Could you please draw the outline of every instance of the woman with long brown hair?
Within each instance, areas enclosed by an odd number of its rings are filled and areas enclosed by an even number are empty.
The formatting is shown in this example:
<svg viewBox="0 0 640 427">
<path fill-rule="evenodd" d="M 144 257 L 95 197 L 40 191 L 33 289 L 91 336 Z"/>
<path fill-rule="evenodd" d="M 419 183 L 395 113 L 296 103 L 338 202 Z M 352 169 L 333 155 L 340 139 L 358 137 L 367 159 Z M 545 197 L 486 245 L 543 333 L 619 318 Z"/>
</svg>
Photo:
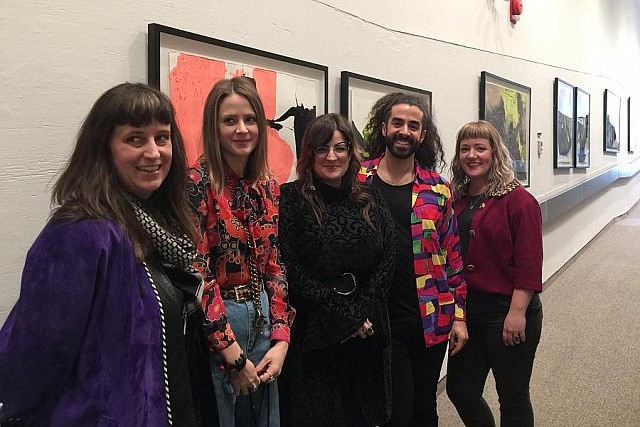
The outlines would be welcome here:
<svg viewBox="0 0 640 427">
<path fill-rule="evenodd" d="M 292 328 L 291 345 L 280 382 L 283 423 L 288 426 L 374 426 L 383 424 L 390 416 L 390 349 L 389 328 L 386 305 L 395 256 L 395 235 L 389 212 L 379 193 L 374 188 L 356 181 L 356 174 L 360 166 L 358 150 L 351 127 L 346 119 L 336 114 L 328 114 L 315 118 L 306 129 L 297 166 L 298 180 L 281 186 L 280 219 L 280 235 L 283 260 L 287 268 L 291 301 L 299 314 Z"/>
</svg>

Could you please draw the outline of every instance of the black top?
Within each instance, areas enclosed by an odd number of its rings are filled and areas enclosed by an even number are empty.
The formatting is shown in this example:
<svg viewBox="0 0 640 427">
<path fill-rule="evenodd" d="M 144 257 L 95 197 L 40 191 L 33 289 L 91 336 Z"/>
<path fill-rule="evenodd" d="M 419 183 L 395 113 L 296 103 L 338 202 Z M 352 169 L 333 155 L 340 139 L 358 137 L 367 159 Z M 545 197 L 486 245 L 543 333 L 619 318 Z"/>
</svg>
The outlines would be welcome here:
<svg viewBox="0 0 640 427">
<path fill-rule="evenodd" d="M 299 181 L 281 185 L 279 234 L 281 255 L 287 271 L 290 302 L 297 312 L 291 330 L 291 343 L 279 382 L 283 425 L 302 426 L 324 425 L 330 419 L 334 426 L 367 425 L 381 425 L 388 419 L 390 411 L 389 386 L 390 341 L 386 304 L 395 258 L 395 235 L 389 212 L 380 195 L 373 187 L 365 186 L 367 192 L 372 195 L 374 202 L 369 213 L 373 228 L 365 221 L 360 203 L 350 200 L 351 190 L 333 188 L 321 182 L 315 182 L 315 193 L 324 200 L 326 214 L 319 224 L 310 205 L 302 196 Z M 339 295 L 333 289 L 347 271 L 355 276 L 357 283 L 355 291 L 349 295 Z M 349 337 L 368 319 L 373 323 L 374 335 L 365 339 Z"/>
<path fill-rule="evenodd" d="M 422 346 L 424 342 L 421 320 L 418 303 L 414 268 L 413 241 L 411 233 L 412 190 L 414 182 L 398 186 L 387 184 L 377 174 L 373 178 L 373 184 L 382 194 L 391 211 L 396 227 L 397 240 L 396 267 L 392 282 L 392 287 L 388 305 L 391 324 L 394 335 L 398 336 L 399 331 L 412 331 L 411 336 L 415 337 Z"/>
<path fill-rule="evenodd" d="M 461 255 L 463 259 L 466 257 L 469 241 L 471 226 L 471 222 L 473 215 L 484 203 L 484 197 L 480 195 L 478 196 L 471 196 L 468 206 L 462 212 L 456 212 L 459 236 L 460 238 L 460 243 Z"/>
<path fill-rule="evenodd" d="M 147 263 L 151 272 L 154 284 L 161 302 L 164 320 L 164 331 L 166 348 L 167 373 L 169 384 L 169 400 L 173 425 L 196 426 L 197 424 L 192 398 L 192 391 L 190 381 L 185 343 L 183 313 L 183 293 L 174 287 L 164 272 L 157 259 Z"/>
</svg>

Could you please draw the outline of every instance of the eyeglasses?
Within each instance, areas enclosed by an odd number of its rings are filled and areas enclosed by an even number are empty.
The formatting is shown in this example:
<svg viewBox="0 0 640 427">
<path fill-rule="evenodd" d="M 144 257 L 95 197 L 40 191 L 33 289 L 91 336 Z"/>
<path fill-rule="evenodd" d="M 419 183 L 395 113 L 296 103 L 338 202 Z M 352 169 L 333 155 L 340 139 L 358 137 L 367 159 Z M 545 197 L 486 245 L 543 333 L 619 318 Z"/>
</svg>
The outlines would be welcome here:
<svg viewBox="0 0 640 427">
<path fill-rule="evenodd" d="M 350 143 L 346 142 L 335 144 L 335 145 L 331 147 L 324 145 L 314 147 L 313 150 L 316 156 L 322 158 L 327 157 L 331 149 L 337 157 L 341 157 L 345 156 L 348 152 L 350 147 Z"/>
</svg>

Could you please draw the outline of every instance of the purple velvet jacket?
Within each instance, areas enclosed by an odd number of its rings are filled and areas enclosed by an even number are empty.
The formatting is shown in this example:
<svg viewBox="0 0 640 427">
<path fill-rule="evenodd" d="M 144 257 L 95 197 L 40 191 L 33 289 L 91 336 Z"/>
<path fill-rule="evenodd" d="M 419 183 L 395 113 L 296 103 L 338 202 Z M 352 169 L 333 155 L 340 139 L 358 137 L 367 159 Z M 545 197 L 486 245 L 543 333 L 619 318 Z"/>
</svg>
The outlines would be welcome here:
<svg viewBox="0 0 640 427">
<path fill-rule="evenodd" d="M 119 226 L 111 221 L 87 219 L 71 223 L 48 223 L 28 253 L 22 277 L 20 297 L 0 331 L 0 403 L 0 422 L 16 416 L 35 426 L 167 426 L 168 420 L 162 357 L 161 318 L 156 296 L 143 266 L 136 261 L 131 243 Z"/>
</svg>

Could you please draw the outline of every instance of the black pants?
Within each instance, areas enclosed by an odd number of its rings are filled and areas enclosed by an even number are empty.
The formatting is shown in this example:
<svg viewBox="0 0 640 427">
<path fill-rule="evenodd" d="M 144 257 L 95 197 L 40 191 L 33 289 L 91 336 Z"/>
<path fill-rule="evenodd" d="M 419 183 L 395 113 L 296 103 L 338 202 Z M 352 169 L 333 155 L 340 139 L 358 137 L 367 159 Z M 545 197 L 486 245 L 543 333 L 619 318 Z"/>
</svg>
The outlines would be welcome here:
<svg viewBox="0 0 640 427">
<path fill-rule="evenodd" d="M 512 347 L 504 345 L 502 338 L 503 324 L 509 309 L 510 298 L 500 296 L 474 293 L 469 292 L 467 303 L 467 324 L 469 339 L 462 351 L 448 360 L 447 393 L 466 426 L 495 426 L 494 418 L 482 395 L 489 370 L 492 370 L 500 403 L 500 423 L 502 427 L 514 426 L 525 427 L 534 425 L 533 409 L 530 401 L 529 386 L 536 349 L 540 339 L 542 327 L 542 308 L 538 294 L 534 294 L 526 313 L 525 342 Z"/>
<path fill-rule="evenodd" d="M 426 347 L 421 329 L 396 327 L 392 326 L 392 415 L 387 427 L 409 427 L 413 426 L 434 427 L 438 426 L 437 403 L 437 386 L 443 360 L 446 352 L 447 342 L 442 343 L 432 347 Z"/>
</svg>

